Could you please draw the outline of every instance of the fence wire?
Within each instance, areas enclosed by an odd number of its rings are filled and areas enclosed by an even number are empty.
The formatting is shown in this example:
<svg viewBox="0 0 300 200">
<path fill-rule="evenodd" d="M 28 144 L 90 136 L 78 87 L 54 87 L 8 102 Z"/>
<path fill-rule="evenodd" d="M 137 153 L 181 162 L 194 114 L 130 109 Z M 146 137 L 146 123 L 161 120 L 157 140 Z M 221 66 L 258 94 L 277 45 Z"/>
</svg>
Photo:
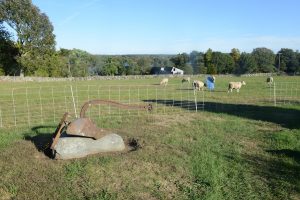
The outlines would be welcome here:
<svg viewBox="0 0 300 200">
<path fill-rule="evenodd" d="M 151 113 L 141 110 L 137 110 L 118 108 L 111 105 L 95 105 L 88 109 L 86 113 L 88 117 L 96 119 L 105 118 L 109 118 L 125 116 L 134 116 L 173 113 L 177 113 L 189 111 L 197 111 L 204 108 L 204 92 L 200 91 L 195 92 L 192 88 L 188 88 L 183 85 L 169 85 L 165 87 L 158 85 L 128 85 L 124 86 L 116 85 L 109 86 L 93 85 L 64 85 L 60 87 L 54 86 L 27 87 L 23 88 L 14 88 L 10 90 L 3 91 L 0 95 L 0 128 L 12 127 L 40 125 L 53 122 L 57 123 L 65 112 L 71 113 L 69 114 L 75 118 L 78 117 L 82 106 L 86 101 L 97 99 L 113 101 L 121 103 L 129 106 L 132 105 L 141 106 L 150 104 L 154 107 Z"/>
<path fill-rule="evenodd" d="M 202 91 L 193 90 L 190 84 L 170 84 L 165 87 L 160 85 L 83 85 L 77 84 L 57 86 L 49 86 L 8 88 L 2 90 L 0 94 L 0 128 L 5 128 L 26 126 L 30 127 L 52 123 L 57 124 L 66 111 L 74 118 L 78 118 L 82 106 L 86 101 L 97 99 L 115 101 L 127 105 L 146 105 L 151 104 L 154 109 L 150 112 L 146 112 L 142 110 L 134 110 L 115 107 L 111 105 L 97 105 L 93 106 L 87 110 L 87 116 L 96 120 L 112 121 L 117 118 L 122 118 L 148 116 L 192 112 L 196 112 L 204 110 L 213 110 L 220 111 L 229 105 L 240 105 L 254 107 L 250 105 L 265 106 L 300 105 L 300 84 L 296 82 L 279 82 L 269 86 L 261 83 L 252 83 L 242 87 L 238 94 L 236 91 L 228 93 L 227 88 L 218 88 L 213 91 L 206 90 Z"/>
</svg>

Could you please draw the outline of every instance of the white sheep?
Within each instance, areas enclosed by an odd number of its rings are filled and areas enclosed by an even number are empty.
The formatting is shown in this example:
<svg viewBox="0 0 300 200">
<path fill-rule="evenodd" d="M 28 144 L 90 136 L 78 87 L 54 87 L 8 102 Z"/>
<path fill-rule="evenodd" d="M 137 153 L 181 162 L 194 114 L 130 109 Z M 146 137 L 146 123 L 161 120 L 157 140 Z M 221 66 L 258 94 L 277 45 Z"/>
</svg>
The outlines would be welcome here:
<svg viewBox="0 0 300 200">
<path fill-rule="evenodd" d="M 212 76 L 213 81 L 214 83 L 216 79 L 215 76 Z"/>
<path fill-rule="evenodd" d="M 182 79 L 182 83 L 188 82 L 189 84 L 190 82 L 190 77 L 185 77 Z"/>
<path fill-rule="evenodd" d="M 247 84 L 243 81 L 239 82 L 229 82 L 228 89 L 228 93 L 230 91 L 231 93 L 233 89 L 236 89 L 238 93 L 239 91 L 239 89 L 243 86 L 241 85 L 245 85 Z"/>
<path fill-rule="evenodd" d="M 168 83 L 168 78 L 163 78 L 160 83 L 160 85 L 162 85 L 166 86 Z"/>
<path fill-rule="evenodd" d="M 198 91 L 202 90 L 203 91 L 205 85 L 202 81 L 196 80 L 193 81 L 193 86 L 194 90 L 198 90 Z"/>
<path fill-rule="evenodd" d="M 273 82 L 273 76 L 272 78 L 271 76 L 267 78 L 266 82 L 267 82 L 269 86 L 271 86 Z"/>
</svg>

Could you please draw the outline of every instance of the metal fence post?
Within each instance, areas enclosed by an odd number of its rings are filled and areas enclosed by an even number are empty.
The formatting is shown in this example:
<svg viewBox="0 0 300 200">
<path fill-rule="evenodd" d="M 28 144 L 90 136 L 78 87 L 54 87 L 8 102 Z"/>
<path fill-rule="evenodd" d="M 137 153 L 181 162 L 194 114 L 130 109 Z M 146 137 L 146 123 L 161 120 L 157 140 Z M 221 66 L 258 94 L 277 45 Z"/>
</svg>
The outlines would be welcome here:
<svg viewBox="0 0 300 200">
<path fill-rule="evenodd" d="M 274 98 L 274 105 L 276 108 L 276 83 L 274 82 L 273 96 Z"/>
</svg>

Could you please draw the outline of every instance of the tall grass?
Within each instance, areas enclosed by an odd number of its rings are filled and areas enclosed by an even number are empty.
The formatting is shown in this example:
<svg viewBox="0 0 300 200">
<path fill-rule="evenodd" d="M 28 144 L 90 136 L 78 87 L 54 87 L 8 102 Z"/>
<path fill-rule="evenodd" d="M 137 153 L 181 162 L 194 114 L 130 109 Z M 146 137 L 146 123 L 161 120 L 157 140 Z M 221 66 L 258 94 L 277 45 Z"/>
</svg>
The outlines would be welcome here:
<svg viewBox="0 0 300 200">
<path fill-rule="evenodd" d="M 175 97 L 177 103 L 181 103 L 180 95 L 172 95 L 172 90 L 168 93 L 169 97 L 155 103 L 163 110 L 166 105 L 168 111 L 149 114 L 131 114 L 102 119 L 94 118 L 98 126 L 112 128 L 127 141 L 132 137 L 138 142 L 141 148 L 135 151 L 117 153 L 92 155 L 85 158 L 61 161 L 50 159 L 43 151 L 57 125 L 52 118 L 36 125 L 18 128 L 0 129 L 0 197 L 6 199 L 300 199 L 300 179 L 299 175 L 300 167 L 300 107 L 296 104 L 275 107 L 271 104 L 249 100 L 252 96 L 258 99 L 264 99 L 263 93 L 270 88 L 261 88 L 254 86 L 265 79 L 258 77 L 245 78 L 247 84 L 239 93 L 227 94 L 226 84 L 229 78 L 218 77 L 216 92 L 206 93 L 206 102 L 204 111 L 192 112 L 186 107 L 170 107 L 171 102 L 165 100 Z M 145 80 L 130 80 L 128 81 L 99 81 L 100 85 L 141 85 Z M 277 77 L 283 81 L 299 81 L 299 77 Z M 18 87 L 19 83 L 13 84 L 6 84 L 7 88 Z M 160 80 L 150 79 L 148 84 L 155 84 Z M 91 82 L 79 82 L 74 84 L 91 85 Z M 177 84 L 180 79 L 171 79 L 171 83 Z M 63 114 L 64 110 L 57 111 L 57 115 Z M 144 95 L 143 100 L 152 101 Z M 92 112 L 99 112 L 96 107 Z M 181 109 L 180 113 L 175 109 Z"/>
</svg>

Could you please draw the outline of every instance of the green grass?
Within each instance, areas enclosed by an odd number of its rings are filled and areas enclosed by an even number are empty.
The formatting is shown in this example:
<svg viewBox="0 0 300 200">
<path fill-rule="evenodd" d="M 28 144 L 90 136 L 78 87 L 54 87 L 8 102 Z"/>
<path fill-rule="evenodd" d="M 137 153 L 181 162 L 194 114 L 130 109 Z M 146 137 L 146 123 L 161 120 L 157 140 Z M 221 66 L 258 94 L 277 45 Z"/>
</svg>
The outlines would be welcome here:
<svg viewBox="0 0 300 200">
<path fill-rule="evenodd" d="M 58 122 L 54 122 L 53 118 L 41 124 L 17 128 L 0 129 L 0 199 L 179 199 L 300 199 L 300 193 L 300 114 L 300 107 L 296 104 L 273 107 L 271 104 L 260 101 L 252 101 L 245 105 L 245 97 L 255 96 L 259 99 L 263 99 L 264 88 L 254 88 L 258 81 L 264 81 L 263 77 L 245 77 L 247 84 L 238 94 L 227 94 L 226 83 L 231 78 L 225 77 L 217 78 L 218 87 L 215 93 L 207 93 L 207 102 L 204 111 L 193 112 L 183 109 L 179 112 L 176 108 L 170 109 L 165 113 L 123 115 L 119 117 L 95 119 L 100 127 L 113 127 L 126 141 L 131 138 L 137 139 L 142 148 L 135 151 L 128 152 L 92 155 L 81 159 L 67 160 L 52 160 L 43 153 L 44 148 L 50 140 Z M 140 85 L 146 80 L 130 80 L 126 81 L 100 81 L 104 85 L 119 84 Z M 299 81 L 299 77 L 275 77 L 283 81 Z M 4 83 L 7 87 L 18 87 L 18 83 Z M 149 79 L 149 84 L 156 84 L 159 79 Z M 163 107 L 168 103 L 163 99 L 158 104 Z M 73 84 L 88 85 L 92 82 L 77 82 Z M 57 113 L 58 119 L 63 115 L 63 110 Z M 180 79 L 172 79 L 171 83 L 175 83 Z M 175 96 L 179 102 L 181 96 Z"/>
</svg>

